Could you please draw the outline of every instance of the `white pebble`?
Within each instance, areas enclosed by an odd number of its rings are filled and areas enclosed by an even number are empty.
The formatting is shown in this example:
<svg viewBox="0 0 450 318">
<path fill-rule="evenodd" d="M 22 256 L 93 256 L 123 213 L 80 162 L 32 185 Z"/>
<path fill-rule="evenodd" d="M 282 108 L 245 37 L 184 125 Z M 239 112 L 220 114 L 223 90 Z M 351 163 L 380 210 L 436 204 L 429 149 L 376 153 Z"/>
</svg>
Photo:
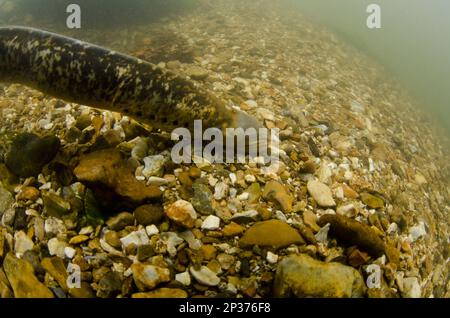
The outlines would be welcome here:
<svg viewBox="0 0 450 318">
<path fill-rule="evenodd" d="M 59 241 L 58 238 L 53 238 L 49 240 L 47 245 L 49 252 L 50 255 L 53 256 L 57 256 L 61 258 L 65 258 L 65 251 L 66 243 L 62 241 Z"/>
<path fill-rule="evenodd" d="M 76 252 L 76 250 L 71 247 L 65 247 L 64 252 L 65 256 L 70 259 L 72 259 L 74 256 Z"/>
<path fill-rule="evenodd" d="M 175 275 L 175 280 L 179 282 L 185 286 L 189 286 L 191 283 L 191 277 L 189 273 L 189 272 L 185 271 L 187 272 L 180 273 Z"/>
<path fill-rule="evenodd" d="M 246 175 L 245 177 L 245 181 L 249 183 L 252 183 L 256 181 L 256 177 L 253 175 Z"/>
<path fill-rule="evenodd" d="M 147 245 L 150 243 L 150 242 L 146 233 L 144 229 L 141 230 L 133 232 L 126 236 L 120 239 L 120 240 L 125 249 L 126 248 L 131 244 L 135 244 L 136 246 Z"/>
<path fill-rule="evenodd" d="M 230 173 L 229 176 L 230 179 L 232 184 L 234 185 L 237 180 L 237 177 L 235 173 Z"/>
<path fill-rule="evenodd" d="M 20 257 L 27 251 L 32 249 L 34 245 L 32 240 L 27 236 L 25 232 L 21 231 L 14 233 L 14 238 L 15 242 L 14 249 L 17 256 Z"/>
<path fill-rule="evenodd" d="M 153 224 L 146 227 L 147 236 L 148 235 L 150 237 L 154 235 L 159 233 L 159 231 L 156 225 Z"/>
<path fill-rule="evenodd" d="M 249 193 L 247 192 L 243 192 L 243 193 L 237 196 L 237 199 L 241 201 L 247 201 L 249 197 Z"/>
<path fill-rule="evenodd" d="M 279 256 L 269 251 L 267 254 L 266 259 L 270 264 L 276 264 L 278 260 L 278 258 Z"/>
<path fill-rule="evenodd" d="M 197 270 L 193 267 L 190 268 L 190 272 L 199 283 L 203 285 L 210 286 L 217 286 L 220 282 L 220 278 L 212 271 L 207 267 L 205 266 L 200 266 L 202 267 L 198 270 Z"/>
<path fill-rule="evenodd" d="M 220 218 L 216 216 L 212 215 L 209 215 L 203 222 L 201 226 L 202 229 L 205 230 L 217 230 L 220 226 Z"/>
</svg>

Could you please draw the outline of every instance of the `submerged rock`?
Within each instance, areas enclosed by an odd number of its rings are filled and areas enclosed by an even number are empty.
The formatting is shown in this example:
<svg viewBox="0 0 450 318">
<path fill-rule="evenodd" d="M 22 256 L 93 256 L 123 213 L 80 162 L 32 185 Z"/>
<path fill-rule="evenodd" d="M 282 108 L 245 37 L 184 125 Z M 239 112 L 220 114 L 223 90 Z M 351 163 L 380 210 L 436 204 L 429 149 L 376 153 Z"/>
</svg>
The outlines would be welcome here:
<svg viewBox="0 0 450 318">
<path fill-rule="evenodd" d="M 142 291 L 153 289 L 159 284 L 163 282 L 166 282 L 170 281 L 170 273 L 169 269 L 157 266 L 151 265 L 147 265 L 140 263 L 136 263 L 131 266 L 134 281 L 139 290 Z"/>
<path fill-rule="evenodd" d="M 332 192 L 328 186 L 320 182 L 315 180 L 312 180 L 308 182 L 307 187 L 308 191 L 313 198 L 317 203 L 319 206 L 324 207 L 334 207 L 336 204 L 332 196 Z"/>
<path fill-rule="evenodd" d="M 11 207 L 14 202 L 14 199 L 11 193 L 4 188 L 0 181 L 0 216 L 3 215 L 4 212 Z"/>
<path fill-rule="evenodd" d="M 245 232 L 239 243 L 242 247 L 247 247 L 257 245 L 263 247 L 267 247 L 280 248 L 285 247 L 291 244 L 303 244 L 305 243 L 303 239 L 297 231 L 284 222 L 279 220 L 270 220 L 256 223 Z"/>
<path fill-rule="evenodd" d="M 272 181 L 267 183 L 264 189 L 263 193 L 263 197 L 267 200 L 277 203 L 283 211 L 288 213 L 292 212 L 293 198 L 285 186 L 276 181 Z"/>
<path fill-rule="evenodd" d="M 55 136 L 40 137 L 31 133 L 23 133 L 15 137 L 10 150 L 6 156 L 6 165 L 11 172 L 21 177 L 26 177 L 35 176 L 41 172 L 42 168 L 54 158 L 60 147 L 60 140 Z"/>
<path fill-rule="evenodd" d="M 346 244 L 352 245 L 356 245 L 367 251 L 372 256 L 377 258 L 382 256 L 384 253 L 392 263 L 399 263 L 399 254 L 398 250 L 389 244 L 385 244 L 374 230 L 368 226 L 359 222 L 344 216 L 327 214 L 322 216 L 319 220 L 318 225 L 324 226 L 329 223 L 330 225 L 330 235 L 336 237 L 340 241 Z"/>
<path fill-rule="evenodd" d="M 164 216 L 164 211 L 161 205 L 144 205 L 139 207 L 134 211 L 134 215 L 136 219 L 137 223 L 145 226 L 155 224 L 159 224 Z"/>
<path fill-rule="evenodd" d="M 216 286 L 220 283 L 220 279 L 212 270 L 205 266 L 202 266 L 198 269 L 197 269 L 193 267 L 190 268 L 190 272 L 192 275 L 200 284 L 208 286 Z"/>
<path fill-rule="evenodd" d="M 101 205 L 109 206 L 115 210 L 126 207 L 135 207 L 147 201 L 157 199 L 161 197 L 161 190 L 155 186 L 147 186 L 136 179 L 134 175 L 134 169 L 128 162 L 123 159 L 121 153 L 114 149 L 108 149 L 91 153 L 81 158 L 80 162 L 74 172 L 79 181 L 85 184 L 94 191 L 96 197 Z"/>
<path fill-rule="evenodd" d="M 210 215 L 214 213 L 214 208 L 213 210 L 212 203 L 213 195 L 211 191 L 207 185 L 197 182 L 196 181 L 193 185 L 194 194 L 191 200 L 193 206 L 197 212 L 203 215 Z"/>
<path fill-rule="evenodd" d="M 304 254 L 293 255 L 283 258 L 278 266 L 274 283 L 274 297 L 288 297 L 292 295 L 296 297 L 312 297 L 335 298 L 363 297 L 366 289 L 363 279 L 360 273 L 351 267 L 343 265 L 339 263 L 327 263 L 316 260 Z"/>
<path fill-rule="evenodd" d="M 10 253 L 8 253 L 5 258 L 3 264 L 4 271 L 13 290 L 15 298 L 53 298 L 54 296 L 50 290 L 35 277 L 33 266 L 29 263 L 23 260 L 17 258 Z"/>
<path fill-rule="evenodd" d="M 106 225 L 112 230 L 115 231 L 119 231 L 123 229 L 127 226 L 133 225 L 134 223 L 135 218 L 132 213 L 126 212 L 122 212 L 110 218 L 106 221 Z"/>
<path fill-rule="evenodd" d="M 361 199 L 364 204 L 373 209 L 377 209 L 385 207 L 384 206 L 384 200 L 381 198 L 372 194 L 368 193 L 361 193 Z"/>
<path fill-rule="evenodd" d="M 45 211 L 47 215 L 58 218 L 61 218 L 66 215 L 70 213 L 71 209 L 70 203 L 65 200 L 56 194 L 49 192 L 47 192 L 42 195 L 42 197 L 44 205 L 44 211 Z"/>
<path fill-rule="evenodd" d="M 195 221 L 197 218 L 197 214 L 194 208 L 191 203 L 183 200 L 178 200 L 166 208 L 165 212 L 168 218 L 180 225 L 187 228 L 193 228 Z"/>
</svg>

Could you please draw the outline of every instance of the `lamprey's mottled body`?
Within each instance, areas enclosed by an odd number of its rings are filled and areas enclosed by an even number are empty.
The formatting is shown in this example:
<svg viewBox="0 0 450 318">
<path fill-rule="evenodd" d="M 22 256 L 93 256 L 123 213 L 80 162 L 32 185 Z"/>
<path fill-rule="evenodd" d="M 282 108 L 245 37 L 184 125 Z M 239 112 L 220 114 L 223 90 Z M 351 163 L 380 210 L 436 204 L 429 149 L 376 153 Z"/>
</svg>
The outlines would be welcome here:
<svg viewBox="0 0 450 318">
<path fill-rule="evenodd" d="M 252 117 L 229 107 L 194 82 L 145 61 L 91 44 L 74 39 L 36 29 L 21 27 L 0 27 L 0 81 L 27 85 L 55 97 L 71 102 L 122 113 L 150 126 L 168 131 L 176 127 L 192 127 L 195 119 L 202 119 L 204 127 L 217 127 L 222 129 L 228 127 L 254 127 L 259 125 Z"/>
</svg>

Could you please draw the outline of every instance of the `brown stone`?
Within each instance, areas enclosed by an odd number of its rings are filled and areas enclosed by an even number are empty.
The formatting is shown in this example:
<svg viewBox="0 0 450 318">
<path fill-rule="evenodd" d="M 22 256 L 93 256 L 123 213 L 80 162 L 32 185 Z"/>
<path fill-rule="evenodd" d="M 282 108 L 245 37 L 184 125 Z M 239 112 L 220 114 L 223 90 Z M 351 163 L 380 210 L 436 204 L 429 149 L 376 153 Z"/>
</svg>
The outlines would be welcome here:
<svg viewBox="0 0 450 318">
<path fill-rule="evenodd" d="M 29 263 L 23 260 L 16 258 L 12 253 L 8 253 L 3 262 L 3 268 L 14 293 L 15 298 L 54 298 L 54 296 L 50 289 L 40 282 L 35 276 L 33 266 Z"/>
<path fill-rule="evenodd" d="M 279 204 L 279 205 L 283 211 L 288 213 L 292 212 L 293 198 L 285 186 L 275 181 L 271 181 L 265 185 L 263 193 L 263 197 L 267 200 L 274 202 Z"/>
<path fill-rule="evenodd" d="M 365 250 L 373 257 L 380 257 L 385 253 L 391 262 L 398 263 L 399 259 L 398 251 L 387 244 L 384 243 L 373 229 L 367 225 L 361 223 L 341 215 L 336 215 L 326 214 L 321 217 L 318 223 L 320 226 L 324 226 L 328 223 L 330 223 L 330 235 L 335 237 L 342 242 L 349 245 L 355 245 Z"/>
<path fill-rule="evenodd" d="M 20 200 L 26 201 L 31 200 L 29 201 L 34 201 L 38 199 L 40 194 L 40 191 L 34 187 L 27 186 L 22 188 L 17 196 L 17 199 Z"/>
<path fill-rule="evenodd" d="M 305 242 L 298 232 L 287 224 L 279 220 L 270 220 L 256 223 L 246 231 L 238 244 L 243 247 L 247 247 L 256 245 L 264 247 L 282 248 L 292 244 L 304 244 Z"/>
<path fill-rule="evenodd" d="M 234 222 L 232 222 L 224 226 L 224 227 L 222 231 L 224 236 L 228 237 L 232 236 L 236 236 L 241 234 L 245 231 L 245 227 L 242 226 Z"/>
<path fill-rule="evenodd" d="M 125 160 L 124 160 L 120 152 L 114 149 L 107 149 L 91 153 L 82 157 L 74 172 L 79 181 L 85 184 L 94 191 L 96 197 L 100 203 L 110 205 L 117 209 L 119 208 L 117 203 L 120 202 L 129 207 L 134 207 L 147 201 L 157 199 L 161 197 L 162 193 L 158 186 L 147 186 L 136 179 L 134 175 L 134 167 Z"/>
<path fill-rule="evenodd" d="M 139 207 L 134 211 L 134 215 L 136 219 L 137 223 L 145 226 L 155 224 L 159 224 L 164 216 L 164 211 L 161 205 L 144 205 Z"/>
</svg>

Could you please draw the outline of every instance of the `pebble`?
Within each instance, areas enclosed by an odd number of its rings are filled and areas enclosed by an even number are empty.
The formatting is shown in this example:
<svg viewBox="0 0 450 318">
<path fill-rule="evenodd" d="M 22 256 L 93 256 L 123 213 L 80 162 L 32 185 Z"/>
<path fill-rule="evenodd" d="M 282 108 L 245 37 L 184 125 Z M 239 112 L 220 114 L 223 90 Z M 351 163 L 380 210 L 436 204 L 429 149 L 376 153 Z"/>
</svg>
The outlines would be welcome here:
<svg viewBox="0 0 450 318">
<path fill-rule="evenodd" d="M 58 151 L 60 146 L 60 140 L 55 136 L 40 137 L 35 134 L 29 133 L 21 133 L 13 139 L 11 147 L 6 156 L 6 165 L 11 172 L 21 177 L 26 177 L 35 176 L 39 174 L 44 166 L 50 162 L 54 158 Z"/>
<path fill-rule="evenodd" d="M 243 247 L 248 247 L 257 245 L 261 247 L 265 247 L 280 248 L 288 246 L 292 244 L 303 244 L 305 243 L 303 239 L 297 231 L 284 222 L 277 220 L 269 220 L 267 221 L 257 222 L 247 230 L 239 241 L 239 245 Z"/>
<path fill-rule="evenodd" d="M 215 230 L 219 229 L 220 225 L 220 218 L 217 218 L 219 217 L 213 215 L 209 215 L 202 223 L 201 228 L 204 230 Z"/>
<path fill-rule="evenodd" d="M 188 230 L 183 232 L 182 232 L 178 235 L 182 238 L 187 242 L 190 248 L 194 250 L 198 250 L 201 248 L 202 244 L 200 240 L 196 238 L 192 232 L 193 231 Z"/>
<path fill-rule="evenodd" d="M 28 186 L 26 186 L 22 188 L 21 189 L 17 196 L 17 200 L 21 200 L 26 201 L 30 200 L 31 201 L 35 201 L 39 198 L 40 194 L 40 191 L 34 187 Z M 1 198 L 1 193 L 0 194 L 0 200 Z M 0 210 L 1 212 L 1 208 L 0 206 Z"/>
<path fill-rule="evenodd" d="M 267 183 L 263 191 L 263 197 L 268 200 L 273 202 L 278 203 L 284 212 L 288 213 L 292 212 L 293 198 L 288 191 L 285 186 L 276 181 L 272 181 Z"/>
<path fill-rule="evenodd" d="M 332 196 L 332 193 L 329 187 L 323 183 L 319 181 L 314 180 L 310 180 L 307 185 L 307 188 L 309 193 L 317 203 L 319 206 L 324 207 L 334 207 L 336 204 Z"/>
<path fill-rule="evenodd" d="M 245 231 L 245 227 L 242 226 L 234 222 L 231 222 L 225 226 L 224 227 L 222 231 L 223 235 L 227 237 L 233 237 L 241 234 Z"/>
<path fill-rule="evenodd" d="M 194 65 L 189 65 L 185 71 L 186 73 L 186 75 L 195 80 L 202 80 L 206 79 L 209 75 L 207 70 L 206 70 L 201 67 Z"/>
<path fill-rule="evenodd" d="M 188 271 L 185 272 L 176 274 L 175 276 L 175 280 L 179 282 L 183 285 L 185 286 L 189 286 L 191 283 L 191 277 Z"/>
<path fill-rule="evenodd" d="M 158 186 L 147 186 L 143 183 L 139 182 L 134 175 L 134 168 L 128 161 L 124 160 L 122 155 L 118 150 L 112 149 L 107 149 L 94 152 L 81 157 L 79 164 L 74 170 L 74 174 L 81 183 L 88 184 L 93 189 L 102 189 L 95 192 L 95 198 L 103 205 L 108 206 L 112 209 L 116 210 L 124 206 L 131 206 L 136 207 L 148 201 L 160 198 L 162 193 Z M 120 201 L 121 205 L 116 204 Z"/>
<path fill-rule="evenodd" d="M 421 288 L 417 277 L 408 277 L 403 279 L 403 287 L 402 296 L 406 298 L 421 298 L 422 294 Z"/>
<path fill-rule="evenodd" d="M 85 242 L 89 240 L 89 236 L 83 235 L 78 235 L 73 237 L 69 240 L 69 244 L 74 245 L 78 245 Z"/>
<path fill-rule="evenodd" d="M 14 242 L 15 240 L 14 250 L 16 254 L 17 257 L 21 257 L 26 251 L 31 250 L 34 246 L 34 244 L 32 240 L 27 236 L 25 232 L 21 231 L 14 233 Z"/>
<path fill-rule="evenodd" d="M 250 210 L 248 211 L 237 213 L 236 213 L 229 219 L 237 223 L 247 223 L 253 221 L 257 218 L 259 214 L 258 211 L 254 210 Z"/>
<path fill-rule="evenodd" d="M 65 256 L 69 259 L 71 259 L 75 256 L 76 252 L 76 250 L 71 247 L 65 247 L 64 252 Z"/>
<path fill-rule="evenodd" d="M 318 232 L 320 229 L 316 222 L 317 222 L 317 216 L 311 211 L 308 210 L 303 213 L 303 219 L 305 224 L 311 228 L 314 232 Z"/>
<path fill-rule="evenodd" d="M 134 224 L 134 222 L 135 218 L 134 218 L 133 214 L 126 212 L 122 212 L 110 218 L 106 221 L 106 224 L 109 228 L 110 229 L 114 231 L 119 231 L 123 229 L 127 226 L 130 226 Z"/>
<path fill-rule="evenodd" d="M 235 257 L 231 255 L 224 253 L 222 253 L 217 256 L 218 263 L 219 262 L 222 269 L 227 270 L 231 268 L 235 261 Z"/>
<path fill-rule="evenodd" d="M 215 185 L 214 199 L 216 200 L 220 200 L 227 196 L 229 188 L 227 184 L 224 182 L 217 182 Z"/>
<path fill-rule="evenodd" d="M 352 266 L 357 268 L 360 266 L 365 264 L 370 260 L 370 256 L 367 254 L 358 250 L 359 249 L 354 248 L 350 254 L 348 256 L 348 264 Z"/>
<path fill-rule="evenodd" d="M 56 280 L 61 288 L 66 292 L 68 292 L 67 280 L 68 274 L 66 270 L 66 268 L 62 259 L 57 257 L 48 257 L 42 259 L 41 264 L 45 271 Z"/>
<path fill-rule="evenodd" d="M 138 262 L 131 265 L 131 269 L 133 274 L 133 278 L 136 285 L 140 291 L 144 291 L 153 289 L 161 283 L 170 281 L 170 273 L 169 269 L 153 265 L 149 265 L 143 264 Z"/>
<path fill-rule="evenodd" d="M 353 268 L 339 263 L 327 263 L 316 260 L 305 254 L 291 255 L 282 259 L 278 265 L 275 279 L 274 290 L 274 297 L 281 298 L 288 297 L 292 294 L 299 298 L 305 297 L 338 298 L 363 297 L 366 289 L 364 281 L 360 273 Z"/>
<path fill-rule="evenodd" d="M 190 267 L 190 272 L 197 282 L 203 285 L 210 286 L 217 286 L 220 282 L 220 278 L 211 270 L 207 267 L 206 266 L 202 266 L 198 269 L 193 268 L 195 267 Z"/>
<path fill-rule="evenodd" d="M 356 212 L 356 208 L 354 204 L 352 203 L 349 204 L 341 206 L 339 206 L 336 211 L 337 214 L 342 215 L 347 217 L 351 217 L 355 216 Z"/>
<path fill-rule="evenodd" d="M 267 262 L 269 262 L 271 264 L 276 264 L 278 261 L 279 256 L 269 251 L 267 254 L 266 258 Z"/>
<path fill-rule="evenodd" d="M 192 199 L 191 197 L 191 202 L 196 211 L 200 214 L 205 215 L 209 215 L 214 213 L 214 209 L 212 205 L 213 194 L 212 193 L 207 185 L 201 183 L 195 182 L 193 186 L 194 193 Z"/>
<path fill-rule="evenodd" d="M 361 198 L 362 202 L 372 209 L 376 209 L 383 208 L 384 206 L 384 200 L 381 198 L 377 196 L 367 193 L 361 193 Z"/>
<path fill-rule="evenodd" d="M 328 234 L 330 229 L 330 225 L 328 222 L 327 224 L 323 226 L 315 236 L 315 240 L 318 242 L 325 244 L 328 242 Z"/>
<path fill-rule="evenodd" d="M 137 247 L 141 245 L 146 245 L 150 244 L 150 241 L 145 230 L 146 229 L 140 229 L 142 230 L 135 231 L 120 239 L 120 240 L 122 244 L 125 249 L 129 247 L 132 243 L 133 244 Z"/>
<path fill-rule="evenodd" d="M 153 224 L 146 227 L 146 232 L 149 237 L 150 237 L 159 233 L 159 230 L 156 225 Z"/>
<path fill-rule="evenodd" d="M 190 202 L 183 200 L 179 200 L 167 207 L 165 211 L 167 217 L 176 223 L 186 228 L 193 228 L 195 224 L 197 218 L 197 214 L 194 208 Z"/>
<path fill-rule="evenodd" d="M 52 217 L 48 217 L 50 218 L 45 219 L 44 228 L 45 233 L 50 234 L 56 235 L 63 234 L 66 232 L 66 228 L 62 220 Z"/>
<path fill-rule="evenodd" d="M 2 183 L 0 181 L 0 215 L 2 215 L 11 207 L 14 202 L 14 199 L 11 193 L 3 187 Z"/>
<path fill-rule="evenodd" d="M 116 249 L 121 249 L 122 245 L 122 242 L 120 241 L 120 237 L 118 233 L 114 231 L 107 231 L 104 236 L 104 239 L 107 244 Z"/>
<path fill-rule="evenodd" d="M 157 155 L 153 156 L 149 156 L 143 159 L 145 167 L 144 168 L 142 172 L 143 176 L 147 178 L 149 178 L 153 176 L 162 177 L 162 176 L 164 172 L 164 165 L 168 162 L 168 158 L 164 155 Z"/>
<path fill-rule="evenodd" d="M 326 214 L 320 217 L 318 224 L 324 226 L 329 223 L 330 225 L 330 234 L 346 244 L 355 245 L 365 250 L 374 257 L 378 258 L 385 254 L 391 262 L 398 264 L 399 260 L 399 253 L 397 249 L 383 242 L 375 231 L 369 226 L 349 218 L 339 215 Z"/>
<path fill-rule="evenodd" d="M 168 251 L 170 256 L 174 257 L 177 253 L 177 246 L 184 242 L 184 240 L 180 237 L 179 237 L 177 233 L 173 232 L 166 232 L 161 234 L 161 240 L 165 243 L 167 247 L 167 251 Z"/>
<path fill-rule="evenodd" d="M 36 278 L 32 265 L 26 261 L 16 258 L 10 253 L 8 253 L 3 262 L 3 268 L 14 293 L 14 298 L 54 298 L 53 294 L 48 287 L 47 287 Z"/>
<path fill-rule="evenodd" d="M 45 192 L 42 196 L 43 201 L 44 205 L 44 210 L 47 215 L 58 218 L 61 218 L 66 215 L 70 213 L 71 209 L 70 203 L 65 200 L 58 195 L 55 194 L 50 192 Z"/>
<path fill-rule="evenodd" d="M 249 195 L 247 201 L 249 204 L 253 204 L 258 203 L 259 199 L 261 196 L 261 188 L 260 184 L 255 182 L 256 183 L 252 183 L 246 190 L 246 194 L 247 192 Z"/>
<path fill-rule="evenodd" d="M 67 245 L 66 244 L 64 241 L 61 241 L 57 238 L 53 238 L 48 241 L 47 246 L 50 255 L 55 256 L 59 256 L 57 257 L 64 258 L 65 256 L 65 249 Z"/>
<path fill-rule="evenodd" d="M 414 226 L 409 229 L 409 237 L 412 242 L 414 242 L 419 239 L 419 238 L 424 236 L 427 234 L 424 221 L 419 223 L 419 224 Z"/>
<path fill-rule="evenodd" d="M 131 157 L 137 160 L 143 160 L 143 158 L 147 155 L 148 151 L 148 146 L 146 138 L 145 138 L 138 137 L 131 141 L 130 140 L 130 144 L 134 144 L 134 145 L 131 151 Z"/>
<path fill-rule="evenodd" d="M 161 205 L 144 205 L 139 207 L 134 211 L 134 216 L 138 224 L 145 226 L 153 224 L 159 224 L 164 216 L 164 211 Z"/>
</svg>

